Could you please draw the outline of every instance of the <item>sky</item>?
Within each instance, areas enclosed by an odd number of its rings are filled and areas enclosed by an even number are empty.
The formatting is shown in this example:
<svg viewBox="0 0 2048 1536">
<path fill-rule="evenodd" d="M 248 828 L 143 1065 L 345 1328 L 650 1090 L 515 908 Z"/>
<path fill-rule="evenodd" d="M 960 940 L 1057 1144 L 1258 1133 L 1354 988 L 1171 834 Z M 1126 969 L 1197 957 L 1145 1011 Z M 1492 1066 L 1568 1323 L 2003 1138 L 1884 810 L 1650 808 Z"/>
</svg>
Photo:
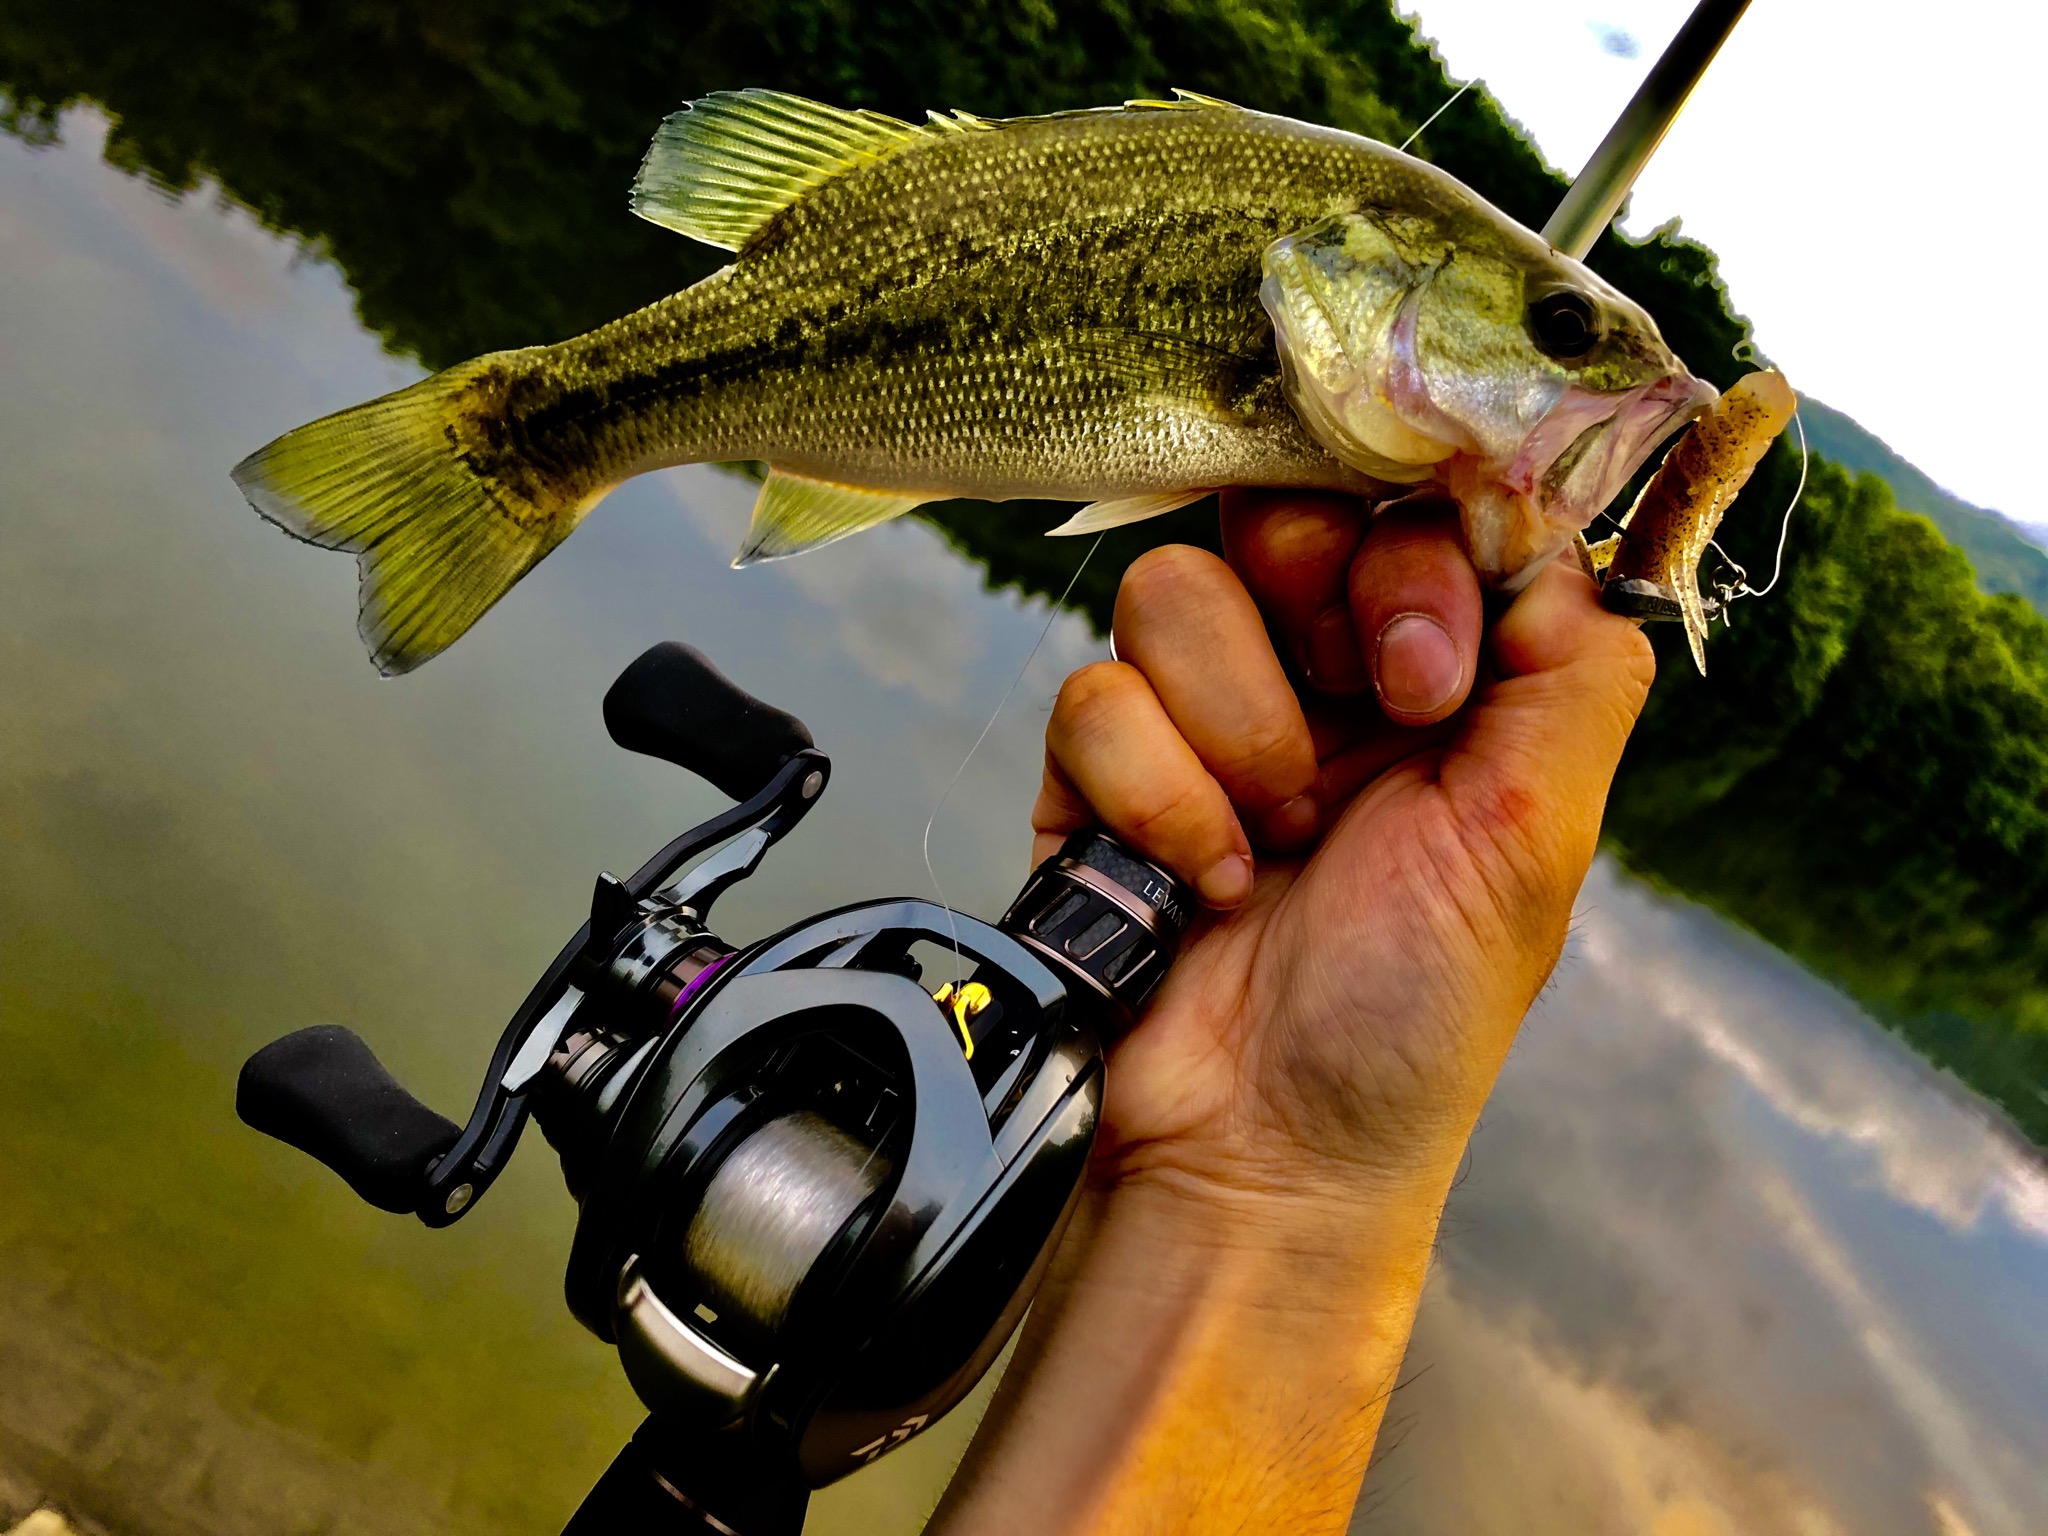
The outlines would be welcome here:
<svg viewBox="0 0 2048 1536">
<path fill-rule="evenodd" d="M 2030 0 L 1952 0 L 1938 8 L 1887 0 L 1755 0 L 1639 182 L 1623 227 L 1638 235 L 1673 217 L 1716 252 L 1737 307 L 1753 320 L 1760 347 L 1800 389 L 1849 413 L 1954 493 L 2037 527 L 2048 524 L 2048 501 L 2032 468 L 2041 433 L 2034 382 L 2048 344 L 2048 320 L 2035 279 L 2043 234 L 2039 67 L 2048 54 L 2048 10 Z M 1691 0 L 1404 0 L 1458 79 L 1482 78 L 1558 169 L 1575 175 L 1691 7 Z"/>
</svg>

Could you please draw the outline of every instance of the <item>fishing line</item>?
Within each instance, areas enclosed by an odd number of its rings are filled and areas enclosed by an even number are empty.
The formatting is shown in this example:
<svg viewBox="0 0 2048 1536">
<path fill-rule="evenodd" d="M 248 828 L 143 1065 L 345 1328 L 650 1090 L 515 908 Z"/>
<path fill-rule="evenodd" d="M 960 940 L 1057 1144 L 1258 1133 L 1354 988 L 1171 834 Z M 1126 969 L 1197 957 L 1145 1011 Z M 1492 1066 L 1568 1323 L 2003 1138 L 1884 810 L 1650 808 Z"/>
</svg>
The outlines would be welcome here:
<svg viewBox="0 0 2048 1536">
<path fill-rule="evenodd" d="M 961 973 L 963 959 L 958 932 L 956 912 L 946 897 L 934 866 L 930 846 L 933 828 L 947 801 L 1028 671 L 1103 539 L 1104 533 L 1098 533 L 1087 549 L 1064 590 L 1053 604 L 1044 624 L 1021 665 L 987 721 L 961 761 L 932 810 L 924 827 L 921 842 L 924 865 L 942 908 L 946 913 L 956 961 L 954 982 L 957 987 L 964 979 Z"/>
<path fill-rule="evenodd" d="M 1407 138 L 1398 149 L 1404 153 L 1425 131 L 1466 93 L 1481 81 L 1475 78 L 1466 82 Z"/>
<path fill-rule="evenodd" d="M 1761 589 L 1750 587 L 1746 570 L 1724 552 L 1714 540 L 1708 544 L 1735 574 L 1735 582 L 1728 584 L 1717 583 L 1717 595 L 1721 596 L 1722 620 L 1727 623 L 1727 610 L 1733 602 L 1742 598 L 1766 596 L 1774 589 L 1780 579 L 1791 519 L 1802 499 L 1810 467 L 1810 448 L 1799 409 L 1795 403 L 1793 422 L 1799 438 L 1801 457 L 1800 473 L 1793 493 L 1783 515 L 1771 579 Z"/>
<path fill-rule="evenodd" d="M 1795 404 L 1793 422 L 1799 436 L 1801 452 L 1801 469 L 1795 489 L 1783 516 L 1772 576 L 1763 589 L 1750 589 L 1742 595 L 1764 597 L 1776 586 L 1782 572 L 1782 563 L 1788 537 L 1791 518 L 1802 498 L 1807 481 L 1810 462 L 1810 449 L 1799 411 Z"/>
</svg>

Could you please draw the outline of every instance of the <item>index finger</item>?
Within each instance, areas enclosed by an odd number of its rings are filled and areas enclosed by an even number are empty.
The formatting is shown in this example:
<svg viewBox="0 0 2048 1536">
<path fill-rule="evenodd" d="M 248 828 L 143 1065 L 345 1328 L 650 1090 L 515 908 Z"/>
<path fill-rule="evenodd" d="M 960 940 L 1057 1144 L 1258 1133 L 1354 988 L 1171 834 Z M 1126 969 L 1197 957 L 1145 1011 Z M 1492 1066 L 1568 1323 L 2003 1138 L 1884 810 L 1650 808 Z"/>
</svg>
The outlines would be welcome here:
<svg viewBox="0 0 2048 1536">
<path fill-rule="evenodd" d="M 1317 775 L 1316 752 L 1302 707 L 1273 649 L 1259 611 L 1232 569 L 1208 553 L 1181 545 L 1152 550 L 1130 567 L 1118 592 L 1113 629 L 1118 656 L 1138 669 L 1150 683 L 1177 729 L 1238 808 L 1256 821 L 1263 841 L 1279 847 L 1298 843 L 1313 833 L 1320 814 L 1311 794 Z"/>
<path fill-rule="evenodd" d="M 1357 498 L 1333 494 L 1227 489 L 1220 497 L 1221 534 L 1226 559 L 1245 584 L 1298 671 L 1320 691 L 1342 694 L 1364 691 L 1371 681 L 1352 627 L 1346 596 L 1348 571 L 1365 535 L 1370 512 Z"/>
</svg>

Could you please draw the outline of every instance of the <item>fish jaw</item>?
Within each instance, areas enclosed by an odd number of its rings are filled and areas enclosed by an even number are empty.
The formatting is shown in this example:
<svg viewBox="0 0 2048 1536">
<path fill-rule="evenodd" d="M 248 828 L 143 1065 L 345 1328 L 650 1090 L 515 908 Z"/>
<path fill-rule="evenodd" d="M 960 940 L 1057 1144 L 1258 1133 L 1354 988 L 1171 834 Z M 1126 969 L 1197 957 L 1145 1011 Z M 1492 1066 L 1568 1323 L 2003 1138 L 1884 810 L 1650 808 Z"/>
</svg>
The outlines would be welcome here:
<svg viewBox="0 0 2048 1536">
<path fill-rule="evenodd" d="M 1384 273 L 1344 294 L 1334 293 L 1325 269 L 1344 255 L 1305 236 L 1284 237 L 1268 249 L 1259 298 L 1273 328 L 1285 395 L 1312 435 L 1340 460 L 1367 475 L 1390 484 L 1421 484 L 1435 477 L 1437 467 L 1461 450 L 1478 446 L 1455 424 L 1429 408 L 1427 388 L 1421 386 L 1413 355 L 1417 291 L 1405 273 Z M 1356 329 L 1385 334 L 1390 344 L 1361 354 L 1348 343 L 1347 332 Z M 1354 311 L 1341 317 L 1328 306 L 1337 297 L 1351 299 Z"/>
<path fill-rule="evenodd" d="M 1717 398 L 1713 387 L 1680 368 L 1650 384 L 1616 395 L 1569 389 L 1506 463 L 1461 453 L 1439 467 L 1444 485 L 1460 505 L 1466 549 L 1485 586 L 1512 592 L 1524 586 L 1613 500 L 1656 448 Z"/>
</svg>

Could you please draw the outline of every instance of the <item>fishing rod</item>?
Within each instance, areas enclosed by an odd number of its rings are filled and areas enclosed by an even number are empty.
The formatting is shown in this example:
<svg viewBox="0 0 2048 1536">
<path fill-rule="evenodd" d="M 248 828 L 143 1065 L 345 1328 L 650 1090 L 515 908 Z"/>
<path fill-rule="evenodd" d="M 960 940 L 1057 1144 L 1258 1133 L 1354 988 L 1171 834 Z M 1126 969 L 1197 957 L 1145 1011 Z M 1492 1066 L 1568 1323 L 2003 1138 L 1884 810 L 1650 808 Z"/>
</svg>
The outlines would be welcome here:
<svg viewBox="0 0 2048 1536">
<path fill-rule="evenodd" d="M 1749 5 L 1749 0 L 1699 0 L 1581 170 L 1540 233 L 1554 250 L 1584 260 L 1617 215 L 1633 186 Z M 1755 594 L 1740 567 L 1723 557 L 1734 570 L 1734 579 L 1719 586 L 1714 596 L 1689 605 L 1687 595 L 1650 580 L 1625 579 L 1604 583 L 1601 601 L 1609 610 L 1641 621 L 1685 623 L 1697 665 L 1704 671 L 1703 628 L 1712 617 L 1723 617 L 1734 597 Z M 1690 568 L 1677 578 L 1690 585 L 1698 580 Z M 1583 534 L 1577 545 L 1592 569 Z M 1781 567 L 1785 535 L 1781 529 L 1778 558 Z M 1786 510 L 1786 529 L 1799 493 Z M 1801 491 L 1806 479 L 1802 458 Z"/>
<path fill-rule="evenodd" d="M 1632 187 L 1748 6 L 1750 0 L 1700 0 L 1586 163 L 1540 233 L 1558 251 L 1583 260 L 1617 214 Z"/>
<path fill-rule="evenodd" d="M 586 920 L 547 967 L 501 1033 L 468 1121 L 459 1127 L 410 1095 L 351 1031 L 323 1025 L 276 1040 L 244 1064 L 236 1107 L 247 1124 L 317 1157 L 369 1204 L 446 1228 L 478 1208 L 532 1121 L 555 1150 L 579 1212 L 566 1275 L 570 1310 L 617 1354 L 649 1416 L 571 1518 L 564 1536 L 798 1536 L 811 1491 L 872 1462 L 928 1428 L 972 1390 L 1017 1325 L 1074 1205 L 1101 1112 L 1105 1044 L 1132 1023 L 1167 969 L 1196 907 L 1184 883 L 1102 832 L 1080 832 L 1035 870 L 1005 913 L 991 924 L 924 900 L 866 901 L 801 920 L 749 945 L 730 944 L 710 926 L 714 905 L 799 824 L 827 788 L 832 765 L 799 720 L 744 693 L 690 648 L 670 643 L 638 657 L 605 695 L 604 723 L 616 744 L 698 773 L 736 803 L 669 842 L 630 877 L 598 876 Z M 1559 249 L 1582 253 L 1605 225 L 1745 4 L 1703 0 L 1545 229 Z"/>
</svg>

